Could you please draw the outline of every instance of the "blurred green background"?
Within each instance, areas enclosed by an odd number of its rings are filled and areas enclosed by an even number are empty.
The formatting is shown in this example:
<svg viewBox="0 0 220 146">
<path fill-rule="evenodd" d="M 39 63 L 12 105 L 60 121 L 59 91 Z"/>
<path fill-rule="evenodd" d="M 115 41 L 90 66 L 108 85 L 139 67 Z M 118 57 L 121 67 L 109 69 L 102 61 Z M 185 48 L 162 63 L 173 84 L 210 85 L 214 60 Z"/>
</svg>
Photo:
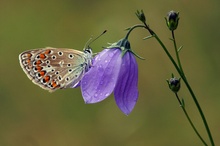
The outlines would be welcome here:
<svg viewBox="0 0 220 146">
<path fill-rule="evenodd" d="M 184 0 L 177 1 L 171 0 L 167 1 L 157 0 L 136 0 L 106 1 L 98 0 L 94 1 L 84 0 L 8 0 L 0 0 L 0 76 L 0 146 L 118 146 L 170 146 L 174 145 L 183 146 L 198 146 L 202 145 L 187 121 L 174 95 L 169 89 L 165 80 L 169 78 L 172 72 L 177 75 L 176 71 L 162 49 L 154 39 L 143 41 L 142 38 L 150 34 L 146 31 L 141 29 L 134 30 L 130 36 L 130 40 L 133 50 L 147 60 L 143 61 L 138 59 L 139 69 L 139 99 L 133 111 L 129 116 L 125 116 L 117 107 L 112 95 L 101 103 L 85 105 L 81 95 L 80 88 L 61 90 L 50 93 L 33 84 L 26 76 L 19 65 L 18 55 L 25 50 L 50 46 L 55 47 L 67 47 L 81 50 L 90 37 L 99 35 L 104 29 L 109 31 L 92 45 L 94 53 L 102 50 L 102 46 L 106 46 L 107 42 L 114 43 L 126 35 L 124 29 L 139 22 L 134 13 L 138 9 L 143 9 L 151 28 L 155 31 L 169 48 L 172 53 L 174 44 L 168 39 L 172 36 L 167 29 L 164 18 L 169 10 L 180 11 L 180 21 L 176 36 L 178 45 L 184 46 L 181 52 L 182 63 L 189 81 L 199 100 L 213 135 L 216 145 L 220 145 L 220 119 L 219 112 L 220 108 L 219 57 L 220 50 L 219 45 L 220 33 L 219 29 L 220 17 L 219 0 L 194 1 Z M 209 143 L 207 135 L 197 110 L 184 84 L 178 94 L 185 99 L 187 109 L 202 136 Z"/>
</svg>

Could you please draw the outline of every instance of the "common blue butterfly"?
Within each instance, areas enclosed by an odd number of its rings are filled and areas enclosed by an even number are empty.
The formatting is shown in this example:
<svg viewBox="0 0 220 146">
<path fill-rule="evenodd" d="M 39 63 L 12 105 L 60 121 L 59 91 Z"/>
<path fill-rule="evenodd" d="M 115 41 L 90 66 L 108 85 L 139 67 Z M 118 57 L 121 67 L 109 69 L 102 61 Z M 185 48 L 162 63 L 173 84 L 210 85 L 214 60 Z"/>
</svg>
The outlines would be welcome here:
<svg viewBox="0 0 220 146">
<path fill-rule="evenodd" d="M 93 54 L 92 49 L 88 46 L 102 35 L 108 31 L 106 30 L 87 45 L 85 45 L 84 50 L 82 51 L 72 49 L 64 48 L 55 48 L 49 47 L 37 49 L 30 50 L 22 52 L 19 56 L 20 65 L 30 80 L 35 84 L 48 91 L 52 92 L 58 89 L 73 88 L 79 85 L 79 83 L 83 76 L 89 69 L 92 65 Z M 86 44 L 91 40 L 91 37 L 90 40 Z"/>
<path fill-rule="evenodd" d="M 24 72 L 25 72 L 29 79 L 42 88 L 50 91 L 50 92 L 54 91 L 58 89 L 69 88 L 74 88 L 79 82 L 85 73 L 91 67 L 92 61 L 92 51 L 90 47 L 85 48 L 83 52 L 78 50 L 62 48 L 57 48 L 48 47 L 44 48 L 25 51 L 19 55 L 20 64 Z"/>
</svg>

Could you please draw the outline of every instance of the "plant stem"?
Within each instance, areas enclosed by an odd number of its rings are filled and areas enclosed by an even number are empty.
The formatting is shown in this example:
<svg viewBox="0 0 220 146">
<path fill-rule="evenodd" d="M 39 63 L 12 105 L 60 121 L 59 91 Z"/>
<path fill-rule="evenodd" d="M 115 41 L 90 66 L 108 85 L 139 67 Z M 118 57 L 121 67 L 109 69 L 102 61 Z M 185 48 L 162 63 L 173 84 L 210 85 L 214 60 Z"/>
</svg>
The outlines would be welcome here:
<svg viewBox="0 0 220 146">
<path fill-rule="evenodd" d="M 174 45 L 176 55 L 178 64 L 180 69 L 183 73 L 184 74 L 180 60 L 179 55 L 179 53 L 177 47 L 175 38 L 174 31 L 170 31 L 172 32 L 172 37 Z"/>
<path fill-rule="evenodd" d="M 136 25 L 135 25 L 128 29 L 128 31 L 125 37 L 125 39 L 129 39 L 128 38 L 130 34 L 133 30 L 134 29 L 138 27 L 144 27 L 146 26 L 142 24 L 138 24 Z"/>
<path fill-rule="evenodd" d="M 180 74 L 184 81 L 191 95 L 192 96 L 195 103 L 198 109 L 201 116 L 207 132 L 211 143 L 212 145 L 213 146 L 214 146 L 214 141 L 213 141 L 209 127 L 204 114 L 195 95 L 193 91 L 188 82 L 183 70 L 179 56 L 179 53 L 177 47 L 175 38 L 174 31 L 172 31 L 172 37 L 174 44 L 175 51 L 177 59 L 177 60 L 179 67 L 180 71 L 181 69 L 181 74 Z"/>
<path fill-rule="evenodd" d="M 207 132 L 209 138 L 212 146 L 215 146 L 211 133 L 211 132 L 210 130 L 204 114 L 195 95 L 185 76 L 183 73 L 183 76 L 181 76 L 189 91 L 194 101 L 199 112 L 202 119 Z"/>
<path fill-rule="evenodd" d="M 189 116 L 185 108 L 185 107 L 181 101 L 177 93 L 175 93 L 176 96 L 181 108 L 182 108 L 182 109 L 184 113 L 187 118 L 187 119 L 189 122 L 191 126 L 197 135 L 203 143 L 205 146 L 208 146 L 197 130 L 194 125 Z"/>
<path fill-rule="evenodd" d="M 215 146 L 210 130 L 204 114 L 203 113 L 203 112 L 192 89 L 187 80 L 184 74 L 181 70 L 177 65 L 176 63 L 164 45 L 156 34 L 155 35 L 156 40 L 160 43 L 160 44 L 163 48 L 166 53 L 175 67 L 178 72 L 186 85 L 194 101 L 202 119 L 208 135 L 211 143 L 213 145 L 211 146 Z"/>
<path fill-rule="evenodd" d="M 149 32 L 151 35 L 155 37 L 155 38 L 159 43 L 171 61 L 179 74 L 183 80 L 187 87 L 194 101 L 202 119 L 203 123 L 205 127 L 209 138 L 212 146 L 215 146 L 209 127 L 204 114 L 194 93 L 191 87 L 188 82 L 186 77 L 183 71 L 182 70 L 181 64 L 179 60 L 179 63 L 181 68 L 179 68 L 179 67 L 163 43 L 156 34 L 156 33 L 151 30 L 146 23 L 144 23 L 146 27 L 145 27 Z"/>
</svg>

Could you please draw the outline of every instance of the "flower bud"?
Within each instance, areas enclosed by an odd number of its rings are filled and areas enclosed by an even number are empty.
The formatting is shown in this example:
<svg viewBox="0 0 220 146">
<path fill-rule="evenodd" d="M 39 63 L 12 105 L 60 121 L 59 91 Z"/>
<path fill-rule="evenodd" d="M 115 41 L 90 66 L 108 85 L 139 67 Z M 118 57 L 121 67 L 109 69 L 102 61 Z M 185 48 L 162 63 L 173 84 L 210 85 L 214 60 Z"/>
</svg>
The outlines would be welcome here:
<svg viewBox="0 0 220 146">
<path fill-rule="evenodd" d="M 141 21 L 144 23 L 146 23 L 146 20 L 143 10 L 139 11 L 137 9 L 136 15 L 139 19 Z"/>
<path fill-rule="evenodd" d="M 170 11 L 167 16 L 168 17 L 164 19 L 166 19 L 166 22 L 168 27 L 171 31 L 175 30 L 178 26 L 179 16 L 179 12 L 171 11 Z"/>
<path fill-rule="evenodd" d="M 169 80 L 167 80 L 169 87 L 174 93 L 177 93 L 179 91 L 180 87 L 180 77 L 179 79 L 175 77 L 173 77 Z"/>
</svg>

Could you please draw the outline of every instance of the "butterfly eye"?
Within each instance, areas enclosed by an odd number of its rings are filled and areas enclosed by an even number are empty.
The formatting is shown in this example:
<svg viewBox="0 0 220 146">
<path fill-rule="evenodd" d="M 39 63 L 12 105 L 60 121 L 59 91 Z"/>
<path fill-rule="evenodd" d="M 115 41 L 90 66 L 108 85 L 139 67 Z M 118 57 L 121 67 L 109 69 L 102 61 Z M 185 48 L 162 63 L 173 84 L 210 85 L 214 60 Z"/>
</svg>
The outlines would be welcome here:
<svg viewBox="0 0 220 146">
<path fill-rule="evenodd" d="M 92 52 L 91 48 L 87 48 L 83 51 L 86 53 L 87 53 L 91 54 Z"/>
</svg>

